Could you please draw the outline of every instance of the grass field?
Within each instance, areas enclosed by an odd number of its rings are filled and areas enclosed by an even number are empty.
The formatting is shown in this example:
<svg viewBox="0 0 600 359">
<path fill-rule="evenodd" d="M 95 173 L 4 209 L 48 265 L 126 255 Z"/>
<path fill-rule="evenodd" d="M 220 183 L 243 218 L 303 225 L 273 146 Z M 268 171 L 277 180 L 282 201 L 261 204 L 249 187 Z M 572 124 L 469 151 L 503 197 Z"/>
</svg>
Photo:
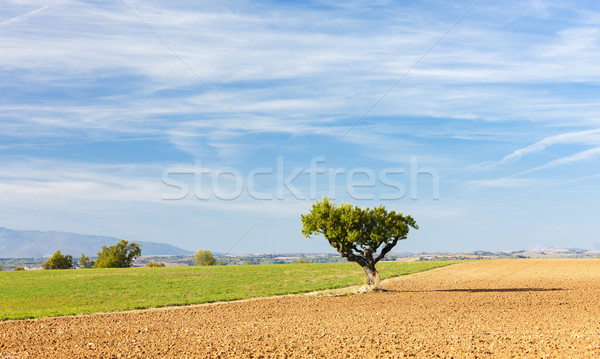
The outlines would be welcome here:
<svg viewBox="0 0 600 359">
<path fill-rule="evenodd" d="M 364 282 L 365 274 L 357 263 L 334 263 L 195 267 L 142 268 L 0 272 L 0 320 L 31 318 L 91 313 L 231 300 L 256 297 L 299 293 L 357 285 Z M 377 265 L 383 279 L 449 265 L 455 262 L 414 262 L 410 263 L 382 262 Z"/>
</svg>

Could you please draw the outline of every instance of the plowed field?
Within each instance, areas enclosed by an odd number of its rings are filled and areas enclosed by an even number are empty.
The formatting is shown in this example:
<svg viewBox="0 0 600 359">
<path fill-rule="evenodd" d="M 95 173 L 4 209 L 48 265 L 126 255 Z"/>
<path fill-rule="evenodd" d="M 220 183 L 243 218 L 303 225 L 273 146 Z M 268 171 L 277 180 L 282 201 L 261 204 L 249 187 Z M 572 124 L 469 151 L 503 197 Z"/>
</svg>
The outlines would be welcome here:
<svg viewBox="0 0 600 359">
<path fill-rule="evenodd" d="M 306 296 L 284 297 L 188 307 L 5 322 L 0 323 L 0 358 L 26 357 L 55 358 L 77 357 L 84 358 L 170 357 L 255 358 L 281 357 L 358 358 L 433 357 L 600 358 L 600 260 L 535 260 L 527 259 L 468 262 L 388 281 L 384 285 L 387 291 L 345 296 Z"/>
</svg>

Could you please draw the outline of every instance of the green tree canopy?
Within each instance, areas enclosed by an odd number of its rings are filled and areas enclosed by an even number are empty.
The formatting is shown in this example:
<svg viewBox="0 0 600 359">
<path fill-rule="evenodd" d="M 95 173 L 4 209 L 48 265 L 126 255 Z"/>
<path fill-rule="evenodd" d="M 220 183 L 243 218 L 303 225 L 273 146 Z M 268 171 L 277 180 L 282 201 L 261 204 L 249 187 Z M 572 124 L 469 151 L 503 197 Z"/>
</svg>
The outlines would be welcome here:
<svg viewBox="0 0 600 359">
<path fill-rule="evenodd" d="M 308 238 L 313 235 L 322 234 L 332 247 L 336 249 L 340 255 L 350 261 L 357 262 L 365 270 L 368 285 L 374 287 L 379 285 L 380 277 L 375 265 L 396 245 L 398 241 L 406 239 L 410 228 L 419 229 L 413 218 L 408 215 L 398 214 L 394 211 L 388 212 L 383 205 L 372 209 L 368 208 L 363 209 L 349 204 L 337 205 L 325 197 L 321 202 L 316 201 L 308 214 L 300 216 L 303 224 L 302 234 Z"/>
<path fill-rule="evenodd" d="M 151 261 L 146 263 L 146 267 L 154 268 L 155 267 L 164 267 L 166 266 L 165 263 L 161 262 L 160 263 L 155 261 Z"/>
<path fill-rule="evenodd" d="M 215 265 L 216 261 L 211 251 L 206 249 L 200 249 L 195 255 L 194 259 L 194 263 L 199 266 L 211 266 Z"/>
<path fill-rule="evenodd" d="M 83 253 L 82 254 L 78 262 L 81 268 L 93 268 L 94 264 L 94 262 L 90 260 L 90 258 Z"/>
<path fill-rule="evenodd" d="M 98 258 L 95 264 L 95 268 L 120 268 L 131 267 L 135 259 L 141 256 L 141 249 L 139 244 L 134 242 L 130 243 L 126 240 L 122 240 L 115 245 L 108 247 L 103 244 L 101 252 L 97 252 Z"/>
<path fill-rule="evenodd" d="M 72 255 L 63 255 L 60 250 L 57 250 L 51 257 L 42 263 L 42 268 L 46 270 L 57 269 L 68 269 L 73 268 L 72 259 Z"/>
</svg>

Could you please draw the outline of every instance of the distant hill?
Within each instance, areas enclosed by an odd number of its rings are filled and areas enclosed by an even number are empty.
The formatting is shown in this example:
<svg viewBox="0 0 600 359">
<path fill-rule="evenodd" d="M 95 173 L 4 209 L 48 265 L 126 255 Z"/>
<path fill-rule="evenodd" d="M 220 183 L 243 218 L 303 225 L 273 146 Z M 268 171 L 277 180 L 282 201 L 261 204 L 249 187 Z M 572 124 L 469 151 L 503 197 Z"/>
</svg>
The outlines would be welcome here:
<svg viewBox="0 0 600 359">
<path fill-rule="evenodd" d="M 53 231 L 29 231 L 13 230 L 0 227 L 0 258 L 30 258 L 49 257 L 59 248 L 63 254 L 71 254 L 76 259 L 83 253 L 93 258 L 101 249 L 102 245 L 113 245 L 122 239 L 118 238 Z M 194 253 L 168 244 L 153 242 L 145 242 L 139 241 L 142 251 L 142 255 L 181 255 L 192 254 Z"/>
</svg>

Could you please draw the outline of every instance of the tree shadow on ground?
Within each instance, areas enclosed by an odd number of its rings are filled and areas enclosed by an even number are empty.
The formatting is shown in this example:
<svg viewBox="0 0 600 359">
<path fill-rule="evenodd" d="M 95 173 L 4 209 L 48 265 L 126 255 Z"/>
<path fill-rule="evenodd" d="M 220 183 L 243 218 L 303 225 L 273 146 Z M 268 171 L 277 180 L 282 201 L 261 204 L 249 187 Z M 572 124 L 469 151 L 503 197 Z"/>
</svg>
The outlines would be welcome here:
<svg viewBox="0 0 600 359">
<path fill-rule="evenodd" d="M 464 289 L 450 289 L 428 290 L 413 291 L 407 290 L 380 289 L 376 290 L 380 292 L 403 293 L 422 293 L 445 292 L 461 292 L 476 293 L 480 292 L 487 293 L 517 292 L 539 292 L 558 291 L 562 291 L 566 289 L 560 288 L 466 288 Z"/>
</svg>

